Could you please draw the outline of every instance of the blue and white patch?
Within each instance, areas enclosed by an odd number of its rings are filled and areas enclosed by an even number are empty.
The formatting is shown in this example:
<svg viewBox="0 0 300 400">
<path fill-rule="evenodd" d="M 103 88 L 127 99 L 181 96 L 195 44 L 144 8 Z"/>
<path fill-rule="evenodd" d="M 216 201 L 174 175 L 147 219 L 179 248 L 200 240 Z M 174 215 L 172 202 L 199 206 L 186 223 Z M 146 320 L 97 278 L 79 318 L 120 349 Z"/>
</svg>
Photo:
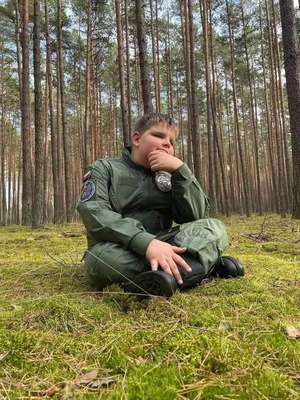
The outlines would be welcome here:
<svg viewBox="0 0 300 400">
<path fill-rule="evenodd" d="M 91 199 L 93 195 L 94 195 L 96 191 L 96 187 L 94 182 L 89 180 L 87 181 L 86 181 L 82 187 L 81 195 L 80 196 L 80 200 L 81 202 L 85 202 Z"/>
</svg>

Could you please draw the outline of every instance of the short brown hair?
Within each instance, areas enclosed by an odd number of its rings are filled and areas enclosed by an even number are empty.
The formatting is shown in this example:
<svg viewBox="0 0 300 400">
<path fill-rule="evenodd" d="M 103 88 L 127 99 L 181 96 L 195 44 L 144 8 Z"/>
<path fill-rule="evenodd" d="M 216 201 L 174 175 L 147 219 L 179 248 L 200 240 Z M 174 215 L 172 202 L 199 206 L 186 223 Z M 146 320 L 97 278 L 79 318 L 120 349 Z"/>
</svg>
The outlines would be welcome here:
<svg viewBox="0 0 300 400">
<path fill-rule="evenodd" d="M 162 122 L 167 124 L 175 129 L 176 129 L 176 125 L 174 121 L 170 116 L 166 114 L 156 113 L 147 113 L 138 119 L 133 130 L 142 134 L 153 126 L 157 124 Z"/>
</svg>

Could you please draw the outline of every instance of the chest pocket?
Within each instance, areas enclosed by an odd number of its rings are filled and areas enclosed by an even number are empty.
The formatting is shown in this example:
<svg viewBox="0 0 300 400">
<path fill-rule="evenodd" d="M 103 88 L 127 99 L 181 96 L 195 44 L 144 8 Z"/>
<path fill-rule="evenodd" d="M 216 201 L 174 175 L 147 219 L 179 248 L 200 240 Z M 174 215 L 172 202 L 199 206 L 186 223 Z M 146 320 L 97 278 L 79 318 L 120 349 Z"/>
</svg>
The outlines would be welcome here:
<svg viewBox="0 0 300 400">
<path fill-rule="evenodd" d="M 127 211 L 131 210 L 138 206 L 141 196 L 142 192 L 139 183 L 138 179 L 131 177 L 122 177 L 113 185 L 111 192 L 111 199 L 114 206 L 119 212 L 123 213 Z"/>
</svg>

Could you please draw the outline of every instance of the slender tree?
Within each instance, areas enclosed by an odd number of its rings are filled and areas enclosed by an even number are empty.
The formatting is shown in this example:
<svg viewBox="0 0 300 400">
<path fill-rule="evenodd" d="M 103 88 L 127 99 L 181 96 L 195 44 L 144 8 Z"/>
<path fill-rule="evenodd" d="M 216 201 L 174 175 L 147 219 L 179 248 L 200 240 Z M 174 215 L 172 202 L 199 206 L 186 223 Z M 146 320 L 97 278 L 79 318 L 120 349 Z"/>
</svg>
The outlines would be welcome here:
<svg viewBox="0 0 300 400">
<path fill-rule="evenodd" d="M 32 216 L 32 169 L 31 156 L 32 152 L 31 145 L 30 114 L 30 107 L 29 84 L 30 80 L 29 69 L 29 33 L 28 29 L 29 19 L 29 7 L 28 0 L 24 0 L 22 10 L 22 78 L 21 107 L 22 147 L 22 160 L 23 164 L 22 175 L 22 225 L 30 225 Z"/>
<path fill-rule="evenodd" d="M 280 8 L 283 40 L 284 60 L 287 88 L 289 112 L 290 114 L 290 125 L 292 137 L 293 180 L 293 206 L 292 213 L 293 217 L 300 219 L 300 111 L 300 69 L 299 46 L 296 33 L 295 24 L 295 13 L 293 0 L 280 0 Z"/>
<path fill-rule="evenodd" d="M 245 21 L 243 0 L 241 0 L 241 8 L 243 31 L 244 41 L 245 57 L 246 55 L 247 74 L 248 84 L 250 92 L 250 104 L 251 118 L 252 130 L 254 142 L 255 169 L 256 182 L 258 205 L 258 211 L 261 216 L 262 214 L 262 210 L 261 187 L 261 183 L 259 161 L 259 155 L 257 125 L 257 121 L 255 117 L 253 91 L 251 79 L 250 62 L 249 58 L 247 34 Z"/>
<path fill-rule="evenodd" d="M 34 46 L 33 50 L 34 72 L 34 95 L 35 117 L 34 121 L 35 125 L 35 173 L 32 218 L 32 226 L 35 228 L 39 227 L 42 223 L 43 219 L 43 210 L 45 206 L 43 203 L 43 180 L 44 158 L 44 133 L 42 127 L 42 104 L 41 81 L 40 61 L 41 57 L 40 50 L 40 3 L 38 0 L 34 0 Z"/>
<path fill-rule="evenodd" d="M 157 39 L 155 29 L 154 17 L 153 4 L 153 0 L 150 0 L 150 7 L 151 25 L 150 23 L 151 30 L 152 52 L 152 60 L 153 70 L 154 80 L 155 102 L 155 106 L 156 112 L 160 112 L 160 90 L 158 80 L 158 70 L 157 55 L 157 51 L 156 47 L 157 43 Z"/>
<path fill-rule="evenodd" d="M 54 223 L 62 222 L 63 216 L 63 212 L 62 205 L 60 201 L 59 181 L 58 166 L 58 157 L 57 152 L 58 144 L 57 133 L 57 129 L 55 129 L 54 114 L 53 104 L 52 85 L 52 76 L 51 53 L 51 45 L 49 31 L 49 21 L 48 0 L 45 0 L 45 27 L 46 49 L 46 75 L 47 77 L 46 82 L 48 86 L 48 91 L 49 115 L 50 127 L 51 147 L 52 169 L 53 191 Z"/>
<path fill-rule="evenodd" d="M 131 124 L 132 126 L 131 119 L 131 80 L 130 59 L 130 53 L 129 32 L 129 28 L 128 7 L 128 0 L 125 0 L 124 9 L 125 7 L 125 27 L 126 49 L 126 74 L 127 94 L 126 99 L 127 103 L 128 117 L 128 124 L 129 136 L 131 133 Z"/>
<path fill-rule="evenodd" d="M 236 161 L 240 160 L 242 180 L 242 185 L 244 197 L 245 206 L 246 210 L 246 215 L 249 216 L 250 214 L 249 200 L 246 179 L 246 170 L 245 161 L 243 156 L 241 139 L 239 117 L 237 104 L 236 85 L 235 73 L 234 52 L 234 38 L 229 7 L 228 0 L 226 0 L 227 19 L 229 35 L 230 55 L 230 59 L 231 61 L 230 65 L 231 69 L 232 93 L 234 109 L 234 124 L 235 134 L 237 139 L 236 154 Z M 237 176 L 239 180 L 239 171 L 237 171 Z M 241 187 L 241 185 L 238 186 Z"/>
<path fill-rule="evenodd" d="M 141 81 L 143 104 L 144 113 L 154 112 L 153 111 L 151 96 L 151 92 L 149 72 L 149 67 L 147 57 L 147 46 L 145 29 L 144 12 L 144 0 L 135 0 L 136 12 L 136 19 L 137 39 L 139 51 L 139 55 L 141 76 Z"/>
<path fill-rule="evenodd" d="M 192 137 L 193 145 L 193 153 L 194 171 L 196 177 L 199 181 L 201 177 L 200 162 L 200 143 L 199 120 L 199 116 L 198 103 L 196 93 L 196 78 L 195 63 L 195 59 L 194 52 L 195 54 L 194 43 L 194 28 L 192 8 L 192 0 L 186 0 L 187 2 L 188 13 L 189 29 L 189 43 L 190 47 L 189 51 L 190 61 L 190 71 L 191 73 L 190 77 L 191 85 L 191 110 L 192 114 L 191 119 Z"/>
<path fill-rule="evenodd" d="M 72 222 L 74 204 L 73 206 L 72 181 L 72 169 L 70 147 L 70 143 L 67 130 L 66 118 L 65 99 L 64 74 L 62 56 L 62 39 L 61 0 L 57 0 L 57 51 L 59 71 L 60 89 L 61 113 L 62 130 L 63 140 L 64 165 L 65 175 L 65 188 L 66 200 L 67 222 Z"/>
<path fill-rule="evenodd" d="M 192 134 L 191 120 L 192 116 L 191 99 L 191 92 L 190 55 L 189 56 L 190 49 L 189 40 L 188 18 L 187 5 L 186 1 L 181 1 L 181 18 L 182 40 L 182 44 L 184 56 L 185 80 L 187 103 L 187 162 L 189 166 L 193 171 L 193 161 L 192 142 L 191 138 Z"/>
<path fill-rule="evenodd" d="M 92 122 L 91 119 L 92 115 L 91 108 L 91 86 L 92 64 L 92 20 L 91 22 L 92 14 L 92 0 L 88 0 L 87 17 L 87 25 L 86 64 L 85 89 L 85 103 L 84 134 L 84 156 L 85 154 L 84 166 L 85 170 L 91 163 L 92 161 L 92 133 L 91 126 Z"/>
<path fill-rule="evenodd" d="M 128 111 L 126 99 L 125 83 L 124 68 L 124 58 L 123 54 L 124 50 L 122 30 L 121 14 L 120 5 L 120 0 L 115 0 L 116 25 L 117 29 L 118 56 L 118 63 L 119 81 L 120 87 L 121 109 L 122 117 L 123 137 L 124 145 L 127 146 L 130 141 L 130 135 L 128 123 Z"/>
<path fill-rule="evenodd" d="M 3 58 L 3 50 L 0 60 L 0 67 L 1 89 L 1 115 L 0 138 L 0 159 L 1 181 L 1 189 L 0 194 L 1 198 L 0 209 L 0 219 L 1 225 L 7 225 L 7 198 L 6 171 L 5 165 L 6 163 L 6 154 L 5 150 L 7 146 L 6 139 L 7 135 L 6 133 L 7 129 L 7 125 L 6 120 L 7 119 L 4 106 L 4 96 L 3 73 L 3 69 L 4 65 Z M 2 48 L 1 44 L 0 48 Z"/>
</svg>

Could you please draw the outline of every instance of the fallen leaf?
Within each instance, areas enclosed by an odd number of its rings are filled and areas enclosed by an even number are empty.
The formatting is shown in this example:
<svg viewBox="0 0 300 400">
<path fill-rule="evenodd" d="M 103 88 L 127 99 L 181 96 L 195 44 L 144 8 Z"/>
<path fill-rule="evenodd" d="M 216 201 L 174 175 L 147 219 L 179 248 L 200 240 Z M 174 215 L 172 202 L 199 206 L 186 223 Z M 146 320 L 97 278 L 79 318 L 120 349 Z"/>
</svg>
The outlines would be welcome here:
<svg viewBox="0 0 300 400">
<path fill-rule="evenodd" d="M 97 370 L 94 370 L 82 375 L 75 379 L 74 384 L 78 386 L 81 386 L 88 385 L 97 378 Z"/>
<path fill-rule="evenodd" d="M 101 387 L 102 386 L 107 386 L 115 382 L 115 381 L 114 377 L 108 376 L 110 377 L 97 377 L 98 372 L 96 371 L 98 370 L 94 370 L 82 375 L 75 379 L 74 384 L 77 386 L 87 386 L 93 389 L 97 389 Z"/>
<path fill-rule="evenodd" d="M 55 394 L 60 390 L 56 385 L 52 385 L 51 387 L 39 393 L 40 396 L 49 397 L 51 397 Z"/>
<path fill-rule="evenodd" d="M 94 389 L 96 389 L 102 386 L 108 386 L 113 383 L 115 382 L 115 381 L 114 377 L 102 377 L 104 378 L 100 378 L 92 382 L 89 386 L 90 387 Z"/>
<path fill-rule="evenodd" d="M 288 337 L 288 338 L 293 339 L 300 339 L 300 330 L 299 330 L 292 326 L 288 326 L 286 329 Z"/>
</svg>

